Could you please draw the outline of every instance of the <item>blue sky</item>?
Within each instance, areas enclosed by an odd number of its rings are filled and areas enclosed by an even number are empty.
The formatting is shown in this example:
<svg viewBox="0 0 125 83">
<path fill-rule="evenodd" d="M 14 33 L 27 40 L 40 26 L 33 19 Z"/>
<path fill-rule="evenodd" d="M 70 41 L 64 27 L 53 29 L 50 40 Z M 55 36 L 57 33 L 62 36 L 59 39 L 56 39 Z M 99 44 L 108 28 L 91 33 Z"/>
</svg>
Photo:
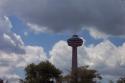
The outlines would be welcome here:
<svg viewBox="0 0 125 83">
<path fill-rule="evenodd" d="M 71 37 L 72 34 L 64 32 L 56 33 L 40 33 L 36 34 L 31 31 L 28 26 L 25 25 L 21 20 L 14 16 L 10 17 L 10 19 L 12 23 L 13 26 L 12 31 L 20 35 L 21 36 L 23 40 L 26 45 L 36 45 L 44 47 L 45 51 L 48 52 L 52 49 L 53 45 L 57 42 L 61 40 L 65 40 L 65 41 L 70 37 Z M 89 31 L 85 30 L 83 30 L 81 31 L 76 33 L 85 39 L 86 40 L 85 45 L 95 44 L 95 45 L 99 43 L 105 39 L 102 38 L 98 39 L 94 38 L 90 35 Z M 108 40 L 109 40 L 114 44 L 117 46 L 120 46 L 125 42 L 125 38 L 121 37 L 109 37 Z M 25 35 L 26 32 L 29 35 Z"/>
<path fill-rule="evenodd" d="M 40 33 L 36 34 L 31 31 L 28 26 L 25 25 L 21 20 L 14 16 L 13 16 L 11 17 L 10 18 L 10 19 L 12 23 L 13 26 L 12 31 L 20 35 L 27 46 L 28 45 L 34 45 L 43 46 L 46 51 L 47 52 L 52 49 L 53 45 L 60 40 L 65 40 L 66 42 L 67 38 L 71 37 L 72 34 L 64 32 L 56 33 Z M 84 37 L 85 41 L 86 39 L 85 45 L 96 44 L 97 44 L 104 40 L 105 39 L 98 39 L 94 38 L 90 35 L 89 31 L 85 30 L 83 30 L 79 32 L 76 33 L 82 37 Z M 118 46 L 122 45 L 125 41 L 125 38 L 121 37 L 109 37 L 108 40 L 109 40 L 113 43 Z M 27 35 L 25 35 L 25 32 L 29 34 Z"/>
<path fill-rule="evenodd" d="M 71 48 L 67 44 L 66 40 L 71 37 L 74 33 L 79 35 L 84 41 L 83 46 L 79 47 L 78 52 L 78 59 L 79 66 L 90 65 L 91 68 L 98 70 L 100 74 L 104 77 L 103 83 L 108 83 L 104 82 L 110 79 L 114 80 L 125 75 L 125 47 L 125 7 L 125 3 L 120 0 L 93 0 L 95 1 L 89 0 L 51 0 L 26 0 L 28 1 L 22 0 L 5 0 L 7 1 L 0 0 L 0 43 L 0 70 L 1 68 L 0 74 L 0 78 L 11 80 L 16 78 L 17 79 L 21 78 L 25 75 L 23 70 L 28 64 L 33 63 L 38 63 L 42 61 L 48 60 L 58 68 L 64 72 L 62 73 L 67 73 L 67 70 L 71 70 Z"/>
</svg>

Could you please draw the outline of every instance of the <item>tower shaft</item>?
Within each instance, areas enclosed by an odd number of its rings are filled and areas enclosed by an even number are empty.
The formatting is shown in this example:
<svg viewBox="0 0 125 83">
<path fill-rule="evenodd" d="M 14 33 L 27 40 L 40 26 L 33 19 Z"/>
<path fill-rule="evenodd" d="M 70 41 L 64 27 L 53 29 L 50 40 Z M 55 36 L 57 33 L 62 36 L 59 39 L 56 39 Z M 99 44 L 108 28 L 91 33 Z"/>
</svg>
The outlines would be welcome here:
<svg viewBox="0 0 125 83">
<path fill-rule="evenodd" d="M 72 47 L 72 70 L 76 70 L 78 66 L 77 63 L 77 47 Z"/>
<path fill-rule="evenodd" d="M 72 37 L 67 40 L 68 45 L 72 47 L 72 71 L 76 70 L 78 66 L 78 65 L 77 62 L 78 64 L 77 59 L 77 47 L 82 46 L 83 42 L 83 40 L 82 39 L 77 36 L 79 35 L 73 35 Z"/>
<path fill-rule="evenodd" d="M 82 46 L 83 42 L 83 40 L 82 39 L 77 36 L 79 35 L 74 35 L 69 39 L 67 40 L 68 44 L 68 45 L 72 47 L 72 73 L 76 74 L 75 75 L 75 77 L 74 75 L 72 79 L 73 83 L 78 83 L 77 74 L 77 69 L 78 65 L 77 62 L 78 64 L 77 59 L 77 47 Z"/>
</svg>

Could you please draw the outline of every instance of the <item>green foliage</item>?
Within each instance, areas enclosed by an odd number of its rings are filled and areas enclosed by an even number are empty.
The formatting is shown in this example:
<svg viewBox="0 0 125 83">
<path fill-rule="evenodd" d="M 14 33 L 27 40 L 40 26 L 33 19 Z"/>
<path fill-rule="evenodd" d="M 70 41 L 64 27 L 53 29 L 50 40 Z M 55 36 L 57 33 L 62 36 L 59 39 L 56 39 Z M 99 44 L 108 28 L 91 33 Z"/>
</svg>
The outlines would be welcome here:
<svg viewBox="0 0 125 83">
<path fill-rule="evenodd" d="M 60 77 L 61 73 L 62 72 L 49 62 L 47 61 L 43 62 L 42 62 L 36 65 L 37 64 L 32 64 L 28 65 L 25 69 L 26 73 L 26 78 L 24 82 L 25 83 L 49 83 L 50 81 L 50 79 L 58 79 Z"/>
<path fill-rule="evenodd" d="M 80 67 L 76 70 L 71 73 L 72 74 L 65 77 L 68 77 L 67 81 L 69 82 L 70 80 L 70 83 L 77 83 L 75 82 L 80 83 L 96 83 L 96 80 L 94 80 L 95 78 L 100 79 L 102 79 L 100 75 L 98 74 L 96 70 L 92 69 L 89 69 L 88 66 L 82 66 L 84 67 Z M 77 80 L 77 81 L 76 82 L 76 80 Z"/>
</svg>

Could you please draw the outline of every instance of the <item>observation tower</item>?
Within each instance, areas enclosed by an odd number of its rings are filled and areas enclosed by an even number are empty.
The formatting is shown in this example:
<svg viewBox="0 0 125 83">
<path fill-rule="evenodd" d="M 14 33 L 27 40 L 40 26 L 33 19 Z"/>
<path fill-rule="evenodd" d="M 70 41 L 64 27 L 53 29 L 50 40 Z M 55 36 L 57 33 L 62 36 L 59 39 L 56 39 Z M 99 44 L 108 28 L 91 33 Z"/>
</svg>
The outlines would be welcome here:
<svg viewBox="0 0 125 83">
<path fill-rule="evenodd" d="M 83 42 L 83 40 L 77 35 L 73 35 L 72 37 L 67 40 L 68 45 L 72 47 L 72 71 L 77 69 L 78 65 L 77 60 L 77 47 L 82 46 Z"/>
</svg>

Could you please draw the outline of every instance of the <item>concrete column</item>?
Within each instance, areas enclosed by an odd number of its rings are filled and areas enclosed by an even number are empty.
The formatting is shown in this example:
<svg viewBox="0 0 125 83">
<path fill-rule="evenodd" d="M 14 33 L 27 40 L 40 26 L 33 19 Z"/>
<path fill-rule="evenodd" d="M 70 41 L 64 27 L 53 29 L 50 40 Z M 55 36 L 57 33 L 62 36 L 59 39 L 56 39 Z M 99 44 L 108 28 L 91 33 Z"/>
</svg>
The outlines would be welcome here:
<svg viewBox="0 0 125 83">
<path fill-rule="evenodd" d="M 76 72 L 78 66 L 77 63 L 77 47 L 75 46 L 76 47 L 72 47 L 72 72 L 73 74 L 74 72 L 73 83 L 78 83 L 77 77 L 77 73 L 74 73 L 75 72 Z"/>
<path fill-rule="evenodd" d="M 77 47 L 72 47 L 72 71 L 77 69 Z"/>
</svg>

